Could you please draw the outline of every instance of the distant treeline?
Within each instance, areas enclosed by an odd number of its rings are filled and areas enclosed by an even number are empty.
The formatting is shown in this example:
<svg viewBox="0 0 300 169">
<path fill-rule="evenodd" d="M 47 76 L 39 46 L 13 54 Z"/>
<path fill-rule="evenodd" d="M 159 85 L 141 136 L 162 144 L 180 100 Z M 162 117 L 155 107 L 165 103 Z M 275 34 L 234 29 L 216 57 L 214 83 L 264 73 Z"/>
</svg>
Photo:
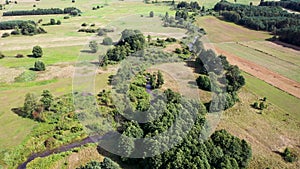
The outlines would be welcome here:
<svg viewBox="0 0 300 169">
<path fill-rule="evenodd" d="M 59 14 L 69 14 L 73 11 L 75 10 L 79 13 L 81 12 L 80 10 L 74 7 L 69 7 L 62 9 L 58 8 L 42 9 L 38 8 L 40 9 L 26 10 L 11 11 L 3 12 L 3 16 L 11 16 L 28 15 L 42 15 Z"/>
<path fill-rule="evenodd" d="M 34 21 L 30 21 L 29 19 L 29 21 L 19 20 L 13 20 L 11 21 L 6 21 L 0 22 L 0 30 L 1 30 L 16 29 L 14 28 L 19 27 L 23 24 L 29 23 L 34 24 L 35 24 Z"/>
<path fill-rule="evenodd" d="M 300 37 L 300 15 L 289 13 L 285 11 L 280 7 L 259 6 L 236 4 L 230 3 L 226 1 L 221 1 L 215 5 L 214 10 L 219 11 L 222 16 L 227 20 L 246 27 L 257 30 L 263 30 L 267 31 L 272 32 L 276 35 L 278 35 L 280 40 L 284 41 L 284 42 L 300 46 L 300 39 L 296 37 Z"/>
<path fill-rule="evenodd" d="M 300 12 L 300 1 L 296 2 L 298 1 L 289 0 L 273 1 L 264 1 L 262 0 L 259 5 L 260 6 L 280 6 L 284 8 L 289 9 L 291 10 Z"/>
</svg>

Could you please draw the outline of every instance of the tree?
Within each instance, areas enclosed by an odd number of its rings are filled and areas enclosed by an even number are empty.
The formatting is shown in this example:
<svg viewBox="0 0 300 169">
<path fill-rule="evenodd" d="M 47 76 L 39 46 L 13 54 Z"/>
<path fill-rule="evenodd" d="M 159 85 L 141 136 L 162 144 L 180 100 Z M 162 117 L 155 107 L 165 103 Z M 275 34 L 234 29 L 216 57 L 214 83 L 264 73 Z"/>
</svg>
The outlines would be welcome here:
<svg viewBox="0 0 300 169">
<path fill-rule="evenodd" d="M 55 19 L 50 19 L 50 25 L 55 25 L 56 24 Z"/>
<path fill-rule="evenodd" d="M 151 41 L 151 35 L 148 35 L 147 38 L 148 43 L 152 42 Z"/>
<path fill-rule="evenodd" d="M 43 51 L 41 47 L 39 46 L 34 46 L 32 52 L 33 57 L 39 58 L 37 57 L 42 57 L 43 53 Z"/>
<path fill-rule="evenodd" d="M 94 40 L 92 41 L 90 41 L 89 46 L 89 47 L 91 50 L 91 52 L 96 53 L 98 50 L 98 45 L 96 41 Z"/>
<path fill-rule="evenodd" d="M 61 25 L 61 21 L 59 20 L 58 19 L 56 24 L 58 25 Z"/>
<path fill-rule="evenodd" d="M 158 71 L 157 78 L 157 84 L 156 82 L 157 88 L 160 88 L 164 83 L 163 75 L 162 75 L 161 71 Z"/>
<path fill-rule="evenodd" d="M 47 110 L 49 110 L 50 106 L 51 106 L 53 101 L 53 97 L 49 90 L 43 90 L 42 97 L 40 100 L 43 104 L 44 108 Z"/>
<path fill-rule="evenodd" d="M 211 90 L 211 85 L 210 78 L 208 76 L 204 75 L 200 75 L 196 80 L 197 84 L 199 88 L 204 90 L 209 91 Z"/>
<path fill-rule="evenodd" d="M 149 14 L 150 17 L 154 17 L 154 12 L 152 10 Z"/>
<path fill-rule="evenodd" d="M 45 64 L 41 61 L 36 61 L 34 65 L 34 70 L 37 71 L 45 71 L 46 67 L 45 69 Z"/>
<path fill-rule="evenodd" d="M 113 43 L 112 39 L 109 37 L 105 37 L 103 40 L 103 45 L 112 45 Z"/>
<path fill-rule="evenodd" d="M 31 118 L 32 116 L 32 114 L 35 109 L 37 105 L 37 97 L 32 93 L 27 93 L 25 97 L 25 99 L 23 109 L 24 116 L 27 117 Z"/>
</svg>

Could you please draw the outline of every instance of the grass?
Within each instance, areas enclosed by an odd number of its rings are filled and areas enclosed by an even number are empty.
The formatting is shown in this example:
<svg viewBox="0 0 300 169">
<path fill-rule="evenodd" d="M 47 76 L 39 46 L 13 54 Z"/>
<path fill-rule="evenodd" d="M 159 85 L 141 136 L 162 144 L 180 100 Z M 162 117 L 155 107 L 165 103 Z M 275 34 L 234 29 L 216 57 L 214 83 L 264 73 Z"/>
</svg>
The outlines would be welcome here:
<svg viewBox="0 0 300 169">
<path fill-rule="evenodd" d="M 280 55 L 280 53 L 275 56 L 270 55 L 265 53 L 273 50 L 269 48 L 264 48 L 265 52 L 261 52 L 256 50 L 252 48 L 246 47 L 236 43 L 219 43 L 221 44 L 216 44 L 216 46 L 228 52 L 235 54 L 235 55 L 248 60 L 252 62 L 267 68 L 272 71 L 294 80 L 300 82 L 300 65 L 293 62 L 293 60 L 289 59 L 291 57 L 292 57 L 293 53 L 286 54 L 290 56 L 286 58 L 289 58 L 284 60 L 280 58 L 282 58 L 285 56 L 275 57 Z M 297 60 L 300 61 L 299 57 Z"/>
<path fill-rule="evenodd" d="M 196 24 L 200 27 L 204 28 L 207 33 L 207 37 L 209 42 L 215 43 L 226 42 L 231 42 L 250 41 L 264 40 L 272 37 L 266 32 L 250 30 L 250 29 L 237 25 L 233 23 L 224 21 L 217 18 L 213 16 L 206 16 L 204 17 L 198 17 L 196 21 Z"/>
<path fill-rule="evenodd" d="M 236 104 L 233 108 L 226 110 L 222 117 L 218 127 L 219 130 L 223 128 L 238 137 L 244 139 L 251 144 L 253 156 L 249 166 L 250 169 L 263 168 L 287 168 L 296 169 L 299 163 L 286 163 L 277 152 L 282 152 L 285 147 L 294 147 L 298 153 L 300 150 L 298 147 L 300 138 L 299 127 L 300 116 L 299 118 L 300 100 L 248 74 L 244 73 L 243 74 L 246 79 L 246 86 L 242 88 L 240 92 L 239 91 L 240 102 Z M 253 109 L 250 105 L 264 97 L 267 97 L 267 103 L 268 107 L 262 111 Z"/>
<path fill-rule="evenodd" d="M 279 107 L 283 110 L 295 115 L 295 120 L 296 118 L 299 122 L 300 120 L 300 116 L 298 115 L 300 108 L 300 100 L 293 96 L 283 91 L 272 86 L 267 83 L 256 78 L 244 72 L 243 71 L 243 75 L 246 79 L 246 88 L 251 91 L 261 96 L 266 96 L 270 102 L 271 102 Z"/>
</svg>

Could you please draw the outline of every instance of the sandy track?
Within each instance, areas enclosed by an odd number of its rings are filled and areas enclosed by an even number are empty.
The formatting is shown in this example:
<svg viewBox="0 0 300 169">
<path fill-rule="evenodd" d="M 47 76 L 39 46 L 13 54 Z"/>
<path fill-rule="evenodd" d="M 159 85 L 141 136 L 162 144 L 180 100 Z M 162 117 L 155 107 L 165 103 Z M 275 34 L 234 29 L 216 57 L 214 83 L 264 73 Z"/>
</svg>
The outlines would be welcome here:
<svg viewBox="0 0 300 169">
<path fill-rule="evenodd" d="M 270 70 L 264 67 L 247 60 L 239 57 L 233 54 L 220 49 L 214 46 L 215 50 L 218 54 L 222 54 L 226 56 L 228 61 L 233 65 L 237 65 L 240 69 L 264 81 L 288 93 L 298 98 L 300 98 L 300 83 L 297 82 L 281 75 Z M 210 45 L 206 45 L 207 49 L 212 47 Z"/>
</svg>

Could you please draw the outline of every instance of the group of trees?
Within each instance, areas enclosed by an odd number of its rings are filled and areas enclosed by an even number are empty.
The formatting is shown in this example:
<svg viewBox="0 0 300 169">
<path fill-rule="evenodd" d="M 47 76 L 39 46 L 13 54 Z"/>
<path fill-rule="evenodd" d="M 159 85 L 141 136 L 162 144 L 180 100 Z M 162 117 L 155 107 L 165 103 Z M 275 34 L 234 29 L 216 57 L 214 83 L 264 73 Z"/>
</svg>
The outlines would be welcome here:
<svg viewBox="0 0 300 169">
<path fill-rule="evenodd" d="M 260 4 L 258 5 L 261 6 L 280 6 L 284 8 L 300 12 L 300 3 L 299 1 L 289 0 L 272 1 L 267 1 L 261 0 Z"/>
<path fill-rule="evenodd" d="M 76 13 L 76 15 L 81 12 L 80 10 L 74 7 L 69 7 L 62 9 L 58 8 L 40 9 L 41 8 L 31 10 L 27 10 L 11 11 L 3 12 L 3 16 L 10 16 L 27 15 L 43 15 L 60 14 L 69 14 L 74 15 L 75 11 Z"/>
<path fill-rule="evenodd" d="M 283 10 L 281 7 L 267 6 L 259 6 L 236 4 L 230 3 L 224 0 L 223 0 L 215 5 L 214 10 L 219 11 L 222 16 L 227 20 L 247 27 L 252 29 L 259 30 L 264 30 L 272 32 L 274 35 L 278 35 L 280 40 L 289 43 L 296 45 L 300 45 L 299 35 L 300 35 L 300 14 L 293 14 Z"/>
<path fill-rule="evenodd" d="M 174 132 L 170 139 L 181 140 L 179 143 L 169 150 L 160 154 L 160 148 L 165 147 L 168 141 L 165 140 L 149 142 L 145 141 L 146 147 L 152 147 L 149 149 L 144 149 L 145 153 L 151 152 L 158 155 L 139 159 L 122 158 L 122 161 L 138 165 L 143 168 L 149 169 L 155 168 L 159 169 L 172 168 L 176 169 L 187 168 L 229 168 L 231 169 L 246 168 L 252 156 L 252 152 L 250 147 L 247 142 L 231 135 L 224 130 L 216 131 L 207 141 L 198 139 L 204 129 L 203 127 L 205 123 L 205 115 L 206 111 L 201 102 L 197 110 L 197 117 L 188 133 L 182 134 Z M 154 120 L 143 124 L 132 120 L 124 122 L 122 125 L 122 134 L 119 145 L 119 151 L 128 155 L 137 151 L 143 151 L 140 146 L 136 146 L 134 141 L 123 136 L 138 138 L 145 138 L 155 136 L 156 134 L 164 132 L 171 127 L 178 116 L 186 116 L 185 111 L 190 113 L 196 109 L 190 109 L 185 98 L 169 89 L 164 91 L 163 95 L 167 98 L 165 103 L 159 103 L 160 108 L 151 108 L 151 114 L 155 114 L 155 110 L 160 111 L 160 116 Z M 180 127 L 186 127 L 190 126 L 189 122 L 180 121 L 181 125 Z M 157 105 L 150 105 L 150 107 L 154 107 Z"/>
<path fill-rule="evenodd" d="M 77 168 L 78 169 L 121 169 L 121 167 L 115 162 L 110 159 L 111 158 L 105 157 L 102 162 L 92 161 L 88 163 Z"/>
<path fill-rule="evenodd" d="M 121 38 L 120 39 L 117 43 L 114 48 L 108 50 L 106 54 L 105 55 L 100 57 L 101 58 L 100 62 L 102 63 L 101 66 L 107 65 L 108 61 L 116 62 L 120 61 L 124 59 L 131 53 L 133 53 L 137 51 L 143 50 L 146 42 L 145 39 L 144 35 L 138 30 L 125 29 L 121 34 L 122 34 Z"/>
<path fill-rule="evenodd" d="M 49 111 L 51 106 L 52 106 L 53 100 L 53 96 L 50 92 L 49 90 L 44 90 L 42 94 L 40 99 L 34 94 L 32 93 L 28 93 L 26 94 L 24 104 L 22 110 L 22 116 L 35 119 L 35 120 L 44 121 L 43 116 L 42 118 L 41 113 L 45 110 Z"/>
<path fill-rule="evenodd" d="M 185 1 L 182 1 L 177 4 L 177 9 L 184 9 L 192 11 L 196 11 L 201 9 L 201 8 L 198 2 L 194 1 L 192 1 L 189 3 Z"/>
<path fill-rule="evenodd" d="M 50 25 L 61 25 L 61 21 L 59 20 L 56 21 L 55 19 L 51 18 L 49 23 L 45 24 L 43 24 L 43 26 Z"/>
<path fill-rule="evenodd" d="M 162 74 L 160 70 L 158 70 L 156 74 L 155 72 L 152 74 L 149 73 L 148 75 L 148 79 L 147 80 L 152 89 L 160 88 L 164 83 L 164 79 Z"/>
<path fill-rule="evenodd" d="M 204 90 L 211 91 L 216 94 L 210 103 L 210 111 L 217 111 L 230 108 L 238 101 L 238 97 L 236 92 L 245 84 L 245 80 L 241 73 L 239 69 L 236 65 L 230 65 L 225 56 L 218 56 L 211 50 L 207 50 L 203 49 L 201 42 L 194 48 L 199 48 L 200 52 L 193 51 L 199 55 L 196 59 L 196 66 L 200 75 L 196 80 L 198 87 Z"/>
<path fill-rule="evenodd" d="M 6 21 L 0 22 L 0 30 L 13 29 L 15 29 L 10 33 L 13 35 L 20 35 L 18 34 L 27 35 L 33 35 L 42 33 L 46 33 L 46 32 L 42 27 L 38 27 L 36 23 L 33 21 L 26 21 L 18 20 L 14 20 L 12 21 Z M 9 37 L 9 34 L 8 35 Z"/>
</svg>

